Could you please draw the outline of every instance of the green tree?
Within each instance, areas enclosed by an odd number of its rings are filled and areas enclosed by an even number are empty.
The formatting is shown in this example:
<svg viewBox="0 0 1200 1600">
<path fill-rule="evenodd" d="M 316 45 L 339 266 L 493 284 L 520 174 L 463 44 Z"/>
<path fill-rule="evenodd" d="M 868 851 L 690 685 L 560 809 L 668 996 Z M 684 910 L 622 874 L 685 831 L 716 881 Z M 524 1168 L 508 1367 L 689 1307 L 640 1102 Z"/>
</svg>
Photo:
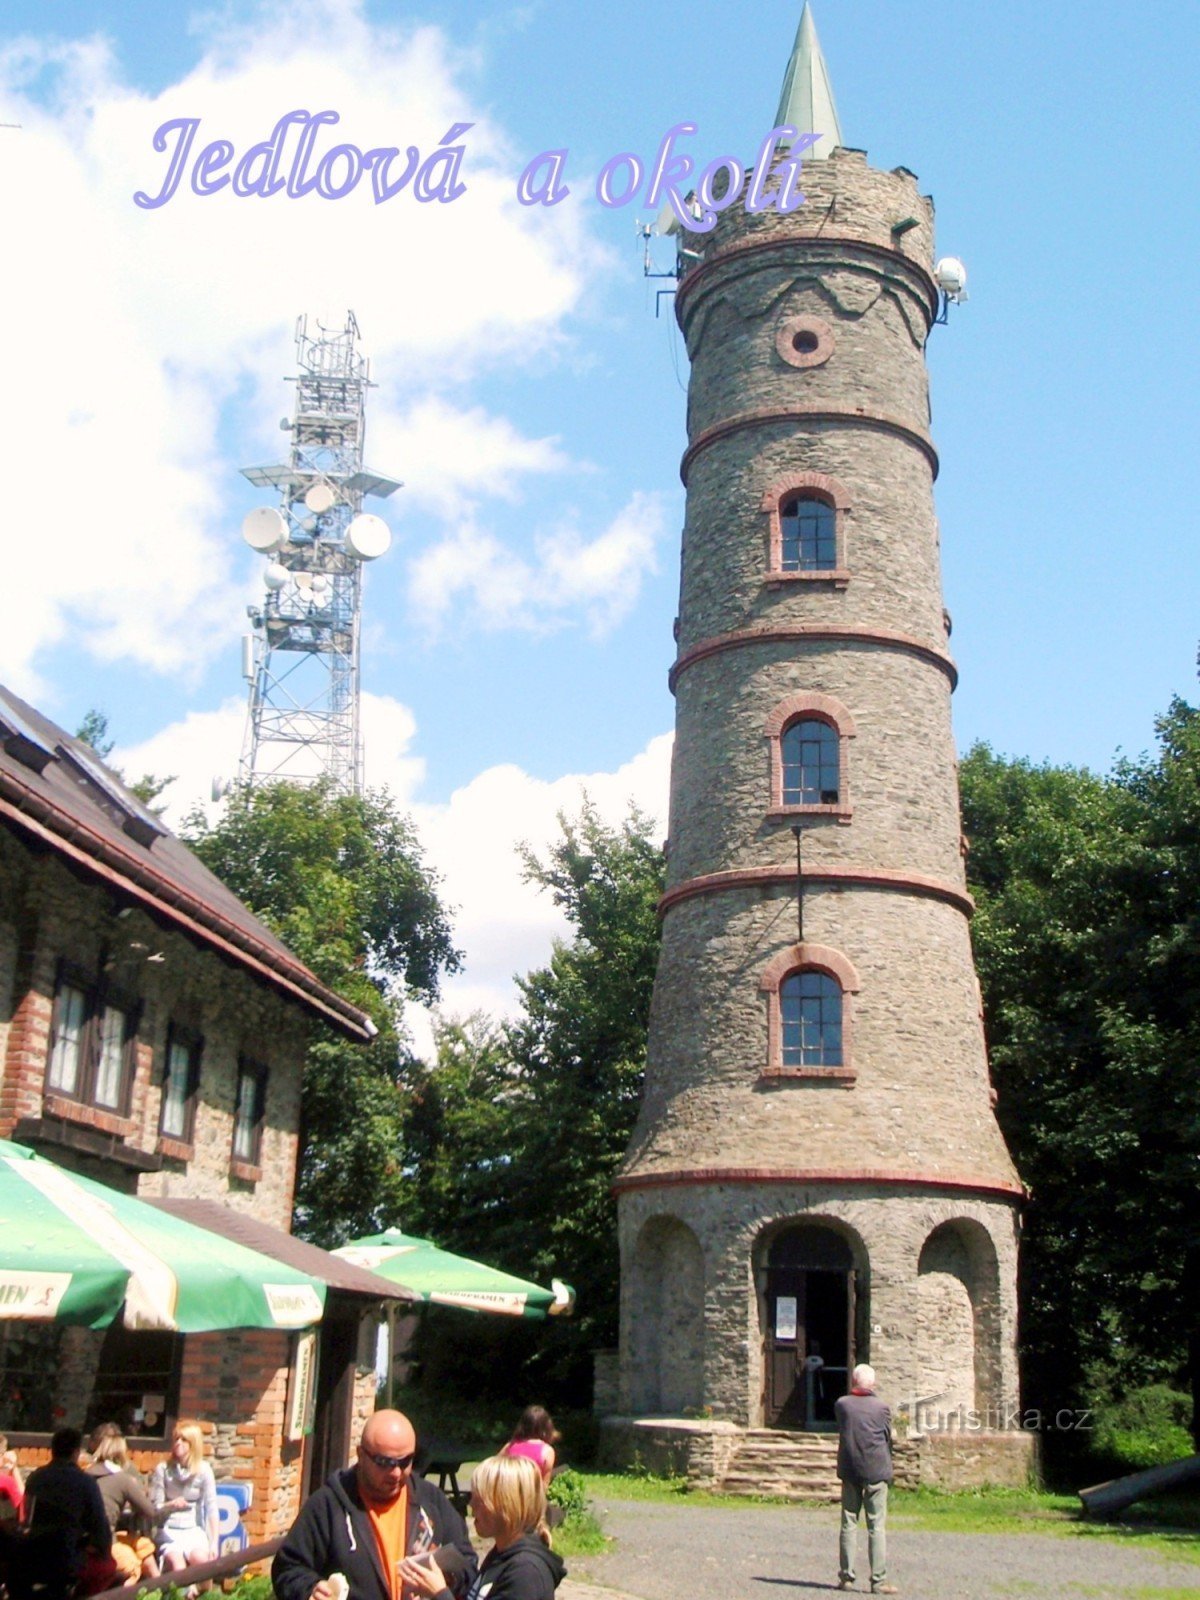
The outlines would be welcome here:
<svg viewBox="0 0 1200 1600">
<path fill-rule="evenodd" d="M 1196 1254 L 1195 1191 L 1200 1169 L 1200 1108 L 1196 1001 L 1200 967 L 1194 892 L 1200 885 L 1200 735 L 1195 712 L 1178 702 L 1160 724 L 1160 752 L 1102 779 L 1088 772 L 1003 760 L 981 745 L 968 754 L 961 771 L 969 882 L 978 904 L 974 933 L 1001 1122 L 1030 1195 L 1022 1251 L 1022 1339 L 1027 1398 L 1053 1407 L 1085 1373 L 1093 1391 L 1122 1390 L 1180 1375 L 1195 1320 L 1189 1264 Z"/>
<path fill-rule="evenodd" d="M 96 708 L 91 708 L 85 714 L 74 736 L 92 748 L 99 757 L 140 801 L 160 814 L 164 808 L 154 807 L 154 803 L 175 780 L 175 776 L 160 777 L 147 773 L 131 783 L 120 769 L 111 766 L 109 759 L 116 742 L 110 737 L 108 715 Z"/>
<path fill-rule="evenodd" d="M 424 864 L 415 832 L 387 794 L 333 795 L 325 785 L 298 786 L 282 782 L 233 793 L 220 819 L 211 825 L 199 808 L 188 817 L 182 836 L 204 863 L 326 983 L 369 1015 L 379 1031 L 369 1046 L 357 1046 L 322 1029 L 314 1037 L 305 1063 L 296 1218 L 297 1233 L 326 1245 L 397 1222 L 409 1198 L 411 1181 L 403 1150 L 408 1050 L 401 1016 L 405 996 L 436 999 L 440 974 L 460 965 L 434 876 Z"/>
<path fill-rule="evenodd" d="M 593 1348 L 616 1341 L 618 1298 L 618 1260 L 615 1206 L 610 1187 L 636 1118 L 644 1072 L 646 1033 L 659 940 L 657 903 L 662 891 L 663 860 L 648 819 L 633 809 L 620 827 L 608 827 L 587 802 L 577 818 L 560 817 L 562 834 L 544 861 L 526 849 L 525 874 L 549 892 L 573 924 L 573 938 L 557 944 L 548 965 L 520 980 L 521 1015 L 499 1030 L 475 1020 L 440 1028 L 438 1066 L 418 1074 L 410 1109 L 407 1150 L 416 1163 L 414 1225 L 446 1245 L 542 1282 L 559 1275 L 573 1283 L 578 1293 L 578 1315 L 526 1339 L 529 1380 L 540 1393 L 585 1400 L 587 1362 Z"/>
</svg>

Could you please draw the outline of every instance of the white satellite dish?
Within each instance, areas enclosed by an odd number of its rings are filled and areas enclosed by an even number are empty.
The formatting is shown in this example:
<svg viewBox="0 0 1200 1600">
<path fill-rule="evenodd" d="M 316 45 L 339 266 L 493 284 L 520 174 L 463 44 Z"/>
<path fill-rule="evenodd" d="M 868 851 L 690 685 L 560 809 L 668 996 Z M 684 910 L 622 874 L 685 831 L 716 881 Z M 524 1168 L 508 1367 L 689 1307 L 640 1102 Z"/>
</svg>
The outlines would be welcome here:
<svg viewBox="0 0 1200 1600">
<path fill-rule="evenodd" d="M 273 592 L 281 590 L 287 582 L 289 577 L 288 570 L 281 564 L 277 562 L 270 562 L 266 568 L 264 575 L 264 582 L 267 589 Z"/>
<path fill-rule="evenodd" d="M 280 548 L 286 542 L 288 530 L 287 520 L 276 507 L 261 507 L 249 512 L 243 520 L 242 529 L 243 538 L 252 549 L 264 554 L 269 554 Z"/>
<path fill-rule="evenodd" d="M 323 593 L 328 589 L 329 585 L 328 579 L 324 574 L 318 573 L 312 577 L 312 588 L 315 593 Z"/>
<path fill-rule="evenodd" d="M 935 267 L 935 279 L 939 287 L 949 300 L 958 302 L 966 299 L 967 270 L 960 259 L 952 257 L 945 257 L 938 260 Z"/>
<path fill-rule="evenodd" d="M 348 554 L 361 561 L 373 560 L 385 554 L 390 546 L 392 535 L 388 525 L 379 517 L 369 513 L 362 513 L 352 519 L 346 529 L 345 540 Z"/>
<path fill-rule="evenodd" d="M 328 512 L 336 502 L 336 495 L 334 491 L 327 483 L 319 482 L 314 484 L 309 488 L 304 497 L 304 502 L 308 510 L 318 515 Z"/>
</svg>

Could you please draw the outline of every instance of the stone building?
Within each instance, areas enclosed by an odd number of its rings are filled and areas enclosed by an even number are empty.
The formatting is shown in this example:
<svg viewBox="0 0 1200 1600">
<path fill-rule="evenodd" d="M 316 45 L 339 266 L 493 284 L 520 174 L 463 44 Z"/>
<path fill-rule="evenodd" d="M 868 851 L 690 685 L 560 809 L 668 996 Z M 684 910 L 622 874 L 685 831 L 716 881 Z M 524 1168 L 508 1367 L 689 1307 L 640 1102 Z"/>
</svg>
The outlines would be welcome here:
<svg viewBox="0 0 1200 1600">
<path fill-rule="evenodd" d="M 671 677 L 677 703 L 662 947 L 653 1002 L 644 1103 L 618 1186 L 622 1279 L 619 1411 L 626 1417 L 713 1418 L 702 1475 L 718 1476 L 742 1429 L 828 1430 L 850 1367 L 869 1359 L 887 1396 L 924 1442 L 917 1454 L 926 1481 L 964 1476 L 1011 1478 L 1026 1471 L 1029 1438 L 1002 1429 L 1017 1395 L 1015 1282 L 1021 1188 L 993 1114 L 979 990 L 972 959 L 950 703 L 956 675 L 942 600 L 925 345 L 940 308 L 933 272 L 933 206 L 908 170 L 878 171 L 842 141 L 824 64 L 806 6 L 776 121 L 823 135 L 802 168 L 803 204 L 789 214 L 728 206 L 710 233 L 687 234 L 676 307 L 691 362 L 678 650 Z M 695 1470 L 704 1421 L 678 1425 Z"/>
<path fill-rule="evenodd" d="M 0 688 L 0 1136 L 29 1145 L 60 1165 L 166 1207 L 211 1205 L 203 1225 L 237 1238 L 230 1216 L 256 1220 L 256 1246 L 328 1282 L 311 1434 L 286 1424 L 285 1407 L 305 1345 L 304 1336 L 269 1329 L 181 1336 L 0 1320 L 0 1426 L 30 1464 L 44 1457 L 53 1427 L 119 1418 L 136 1441 L 138 1462 L 148 1468 L 165 1452 L 174 1418 L 193 1414 L 205 1423 L 218 1475 L 254 1486 L 245 1526 L 258 1538 L 283 1530 L 294 1515 L 306 1478 L 346 1462 L 354 1418 L 374 1398 L 374 1311 L 396 1288 L 289 1237 L 297 1157 L 302 1067 L 309 1033 L 318 1020 L 359 1041 L 371 1036 L 370 1020 L 326 987 L 129 792 L 86 746 Z"/>
</svg>

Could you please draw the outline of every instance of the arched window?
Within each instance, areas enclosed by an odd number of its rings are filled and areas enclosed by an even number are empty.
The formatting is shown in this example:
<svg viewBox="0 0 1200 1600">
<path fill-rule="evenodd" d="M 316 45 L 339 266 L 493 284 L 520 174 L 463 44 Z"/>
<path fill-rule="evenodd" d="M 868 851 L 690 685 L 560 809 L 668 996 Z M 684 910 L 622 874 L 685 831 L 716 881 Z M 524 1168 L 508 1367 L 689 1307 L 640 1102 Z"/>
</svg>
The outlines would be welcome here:
<svg viewBox="0 0 1200 1600">
<path fill-rule="evenodd" d="M 771 485 L 762 496 L 761 508 L 769 517 L 766 582 L 777 587 L 796 581 L 817 581 L 843 588 L 850 580 L 846 554 L 846 524 L 850 509 L 849 497 L 840 482 L 826 474 L 815 472 L 795 472 Z"/>
<path fill-rule="evenodd" d="M 854 721 L 848 709 L 831 696 L 814 692 L 792 694 L 773 708 L 763 729 L 768 741 L 770 767 L 769 816 L 787 818 L 799 813 L 819 813 L 848 824 L 852 814 L 848 768 L 850 743 L 856 732 Z"/>
<path fill-rule="evenodd" d="M 783 732 L 780 743 L 781 774 L 782 778 L 781 799 L 783 806 L 838 805 L 839 799 L 840 743 L 837 730 L 826 721 L 809 718 L 792 722 Z"/>
<path fill-rule="evenodd" d="M 763 1076 L 828 1079 L 849 1084 L 857 1076 L 852 1061 L 852 997 L 860 989 L 856 969 L 840 951 L 804 942 L 779 951 L 764 971 L 759 986 L 767 1001 L 767 1060 Z"/>
<path fill-rule="evenodd" d="M 799 572 L 833 571 L 837 566 L 836 512 L 834 506 L 812 495 L 796 495 L 784 501 L 780 509 L 781 547 L 780 571 Z"/>
<path fill-rule="evenodd" d="M 791 973 L 780 985 L 779 996 L 781 1031 L 781 1065 L 784 1070 L 804 1068 L 839 1067 L 843 1066 L 842 991 L 838 981 L 826 972 L 810 969 Z"/>
</svg>

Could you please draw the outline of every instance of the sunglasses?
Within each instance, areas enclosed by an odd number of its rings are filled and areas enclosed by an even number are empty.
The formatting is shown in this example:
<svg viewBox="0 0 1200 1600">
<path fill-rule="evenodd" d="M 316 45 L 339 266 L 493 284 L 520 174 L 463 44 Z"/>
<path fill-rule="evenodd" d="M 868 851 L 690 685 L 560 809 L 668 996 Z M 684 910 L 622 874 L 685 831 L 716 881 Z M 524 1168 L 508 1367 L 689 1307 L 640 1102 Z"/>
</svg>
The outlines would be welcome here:
<svg viewBox="0 0 1200 1600">
<path fill-rule="evenodd" d="M 377 1454 L 364 1449 L 364 1453 L 375 1466 L 384 1471 L 401 1470 L 407 1470 L 413 1463 L 415 1459 L 415 1452 L 399 1456 Z"/>
</svg>

